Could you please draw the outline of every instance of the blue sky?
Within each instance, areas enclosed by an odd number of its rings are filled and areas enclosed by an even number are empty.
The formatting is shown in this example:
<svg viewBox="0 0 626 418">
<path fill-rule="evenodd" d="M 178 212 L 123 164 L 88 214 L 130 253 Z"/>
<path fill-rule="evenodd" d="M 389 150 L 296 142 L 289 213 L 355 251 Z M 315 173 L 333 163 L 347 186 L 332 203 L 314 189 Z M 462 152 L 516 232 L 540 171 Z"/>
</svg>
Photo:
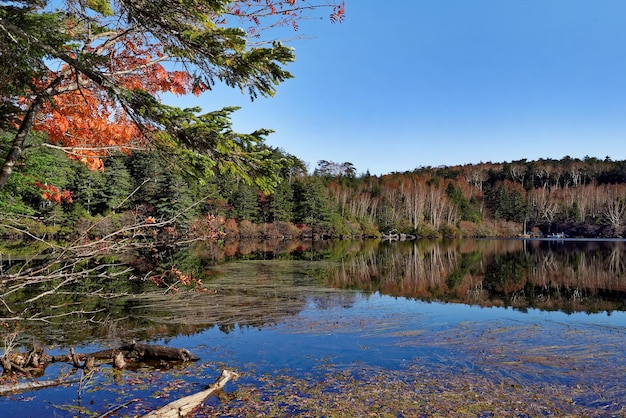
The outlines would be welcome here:
<svg viewBox="0 0 626 418">
<path fill-rule="evenodd" d="M 382 174 L 419 167 L 530 159 L 590 156 L 626 160 L 626 0 L 389 0 L 384 2 L 369 0 L 346 0 L 346 21 L 340 25 L 322 21 L 302 22 L 301 31 L 312 38 L 289 43 L 296 49 L 296 62 L 287 67 L 296 77 L 280 85 L 275 97 L 251 102 L 245 94 L 220 88 L 203 96 L 178 99 L 181 106 L 197 105 L 208 111 L 233 104 L 243 108 L 234 115 L 235 130 L 249 132 L 261 127 L 276 130 L 266 142 L 306 161 L 312 171 L 320 160 L 353 163 L 359 173 Z"/>
</svg>

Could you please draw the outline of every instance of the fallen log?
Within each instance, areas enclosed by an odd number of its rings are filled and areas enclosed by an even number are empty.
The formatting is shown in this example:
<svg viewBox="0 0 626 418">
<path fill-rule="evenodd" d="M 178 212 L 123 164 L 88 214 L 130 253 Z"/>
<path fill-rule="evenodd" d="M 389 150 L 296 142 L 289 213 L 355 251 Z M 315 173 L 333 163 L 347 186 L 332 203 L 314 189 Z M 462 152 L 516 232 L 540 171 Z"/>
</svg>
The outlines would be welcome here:
<svg viewBox="0 0 626 418">
<path fill-rule="evenodd" d="M 13 394 L 28 391 L 49 387 L 72 384 L 80 381 L 80 379 L 73 379 L 69 380 L 56 380 L 38 381 L 34 381 L 0 385 L 0 396 L 3 396 L 7 394 Z"/>
<path fill-rule="evenodd" d="M 59 362 L 68 362 L 76 368 L 84 368 L 89 370 L 101 364 L 111 364 L 116 368 L 121 369 L 141 363 L 149 363 L 153 361 L 164 363 L 171 363 L 195 361 L 200 359 L 186 349 L 133 342 L 113 349 L 102 350 L 94 353 L 77 353 L 71 346 L 69 354 L 50 356 L 42 348 L 38 347 L 29 352 L 23 353 L 6 353 L 0 357 L 0 365 L 5 373 L 16 372 L 26 376 L 41 376 L 50 363 Z"/>
<path fill-rule="evenodd" d="M 205 390 L 185 397 L 172 402 L 141 417 L 144 418 L 180 418 L 185 417 L 197 408 L 209 397 L 217 391 L 223 388 L 229 380 L 234 380 L 240 376 L 235 372 L 227 370 L 223 370 L 219 378 Z"/>
</svg>

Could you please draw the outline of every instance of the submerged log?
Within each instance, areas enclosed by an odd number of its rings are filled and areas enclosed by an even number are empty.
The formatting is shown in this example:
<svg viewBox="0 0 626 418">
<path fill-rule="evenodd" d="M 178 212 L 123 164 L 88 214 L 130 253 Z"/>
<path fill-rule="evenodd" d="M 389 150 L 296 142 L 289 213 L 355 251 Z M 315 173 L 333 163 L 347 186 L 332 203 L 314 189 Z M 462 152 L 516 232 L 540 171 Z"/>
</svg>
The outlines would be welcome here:
<svg viewBox="0 0 626 418">
<path fill-rule="evenodd" d="M 189 350 L 182 348 L 176 348 L 157 345 L 150 345 L 133 342 L 130 346 L 130 356 L 137 355 L 137 360 L 148 360 L 181 361 L 185 362 L 188 361 L 197 361 L 199 358 L 191 353 Z"/>
<path fill-rule="evenodd" d="M 225 386 L 228 381 L 234 380 L 240 376 L 235 372 L 227 370 L 223 370 L 219 378 L 205 390 L 185 397 L 172 402 L 143 416 L 142 418 L 178 418 L 185 417 L 188 415 L 201 405 L 206 399 Z"/>
</svg>

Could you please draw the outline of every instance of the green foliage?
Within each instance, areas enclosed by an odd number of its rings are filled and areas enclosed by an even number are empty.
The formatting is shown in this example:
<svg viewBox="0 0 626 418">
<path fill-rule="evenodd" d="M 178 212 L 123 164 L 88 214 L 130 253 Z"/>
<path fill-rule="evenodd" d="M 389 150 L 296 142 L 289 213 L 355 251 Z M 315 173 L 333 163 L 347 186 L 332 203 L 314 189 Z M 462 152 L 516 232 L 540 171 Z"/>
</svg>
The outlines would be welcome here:
<svg viewBox="0 0 626 418">
<path fill-rule="evenodd" d="M 0 192 L 0 207 L 7 213 L 15 213 L 33 215 L 46 207 L 50 207 L 50 202 L 44 201 L 41 197 L 42 192 L 34 183 L 38 181 L 44 184 L 52 184 L 61 189 L 68 188 L 72 186 L 77 165 L 63 157 L 63 152 L 43 146 L 43 138 L 39 135 L 34 135 L 29 138 L 24 154 L 24 158 L 19 163 L 14 174 L 9 179 L 6 186 Z M 0 131 L 0 157 L 7 153 L 11 143 L 12 131 Z"/>
<path fill-rule="evenodd" d="M 109 1 L 107 0 L 87 0 L 87 7 L 99 13 L 104 16 L 111 16 L 114 14 Z"/>
<path fill-rule="evenodd" d="M 266 219 L 271 222 L 287 222 L 291 220 L 293 210 L 295 205 L 293 189 L 289 183 L 284 179 L 277 187 L 272 194 L 268 196 L 268 201 L 266 209 Z"/>
<path fill-rule="evenodd" d="M 265 145 L 265 137 L 273 131 L 260 129 L 249 134 L 235 133 L 232 128 L 231 114 L 239 108 L 230 107 L 200 115 L 197 108 L 181 109 L 152 102 L 150 111 L 151 117 L 167 128 L 161 138 L 160 151 L 179 166 L 186 175 L 204 179 L 212 175 L 235 178 L 249 184 L 253 183 L 263 191 L 270 192 L 280 181 L 280 173 L 294 165 L 294 160 L 289 158 L 279 151 Z"/>
<path fill-rule="evenodd" d="M 47 74 L 49 70 L 44 60 L 50 55 L 39 46 L 22 38 L 12 35 L 10 31 L 3 29 L 0 33 L 0 69 L 0 97 L 14 99 L 33 89 L 33 81 Z M 21 28 L 46 44 L 54 48 L 60 48 L 69 38 L 66 31 L 61 29 L 66 26 L 67 15 L 61 12 L 39 11 L 40 2 L 32 1 L 22 2 L 4 2 L 0 7 L 0 22 L 4 22 L 8 22 Z M 21 110 L 14 100 L 2 100 L 0 106 L 0 127 L 5 129 L 13 126 L 16 116 L 20 114 Z M 0 23 L 0 27 L 5 26 Z"/>
<path fill-rule="evenodd" d="M 420 237 L 425 238 L 442 238 L 442 233 L 434 228 L 432 225 L 428 224 L 421 224 L 417 231 L 417 235 Z"/>
<path fill-rule="evenodd" d="M 319 177 L 305 177 L 296 179 L 292 184 L 294 203 L 293 217 L 292 221 L 297 224 L 314 225 L 327 221 L 330 215 L 328 202 L 324 193 L 323 185 Z"/>
<path fill-rule="evenodd" d="M 477 223 L 480 222 L 481 218 L 479 211 L 475 209 L 465 197 L 459 187 L 455 187 L 455 186 L 451 181 L 446 189 L 446 193 L 449 199 L 458 207 L 461 216 L 461 220 L 464 220 Z"/>
<path fill-rule="evenodd" d="M 197 82 L 210 86 L 218 80 L 247 92 L 253 97 L 259 95 L 270 96 L 274 94 L 276 85 L 292 76 L 280 66 L 291 62 L 294 58 L 293 50 L 276 41 L 267 47 L 249 47 L 247 42 L 248 34 L 244 29 L 226 26 L 219 26 L 211 20 L 211 16 L 220 16 L 231 1 L 214 1 L 204 2 L 200 8 L 195 1 L 166 0 L 153 2 L 143 2 L 123 1 L 126 16 L 131 23 L 136 23 L 159 38 L 164 45 L 167 53 L 200 69 L 195 75 Z"/>
<path fill-rule="evenodd" d="M 238 183 L 232 188 L 232 192 L 228 201 L 231 208 L 228 213 L 229 216 L 239 221 L 244 220 L 252 221 L 253 222 L 258 220 L 258 203 L 257 205 L 258 197 L 257 190 L 251 186 L 244 183 Z"/>
<path fill-rule="evenodd" d="M 447 224 L 443 224 L 439 229 L 439 232 L 442 237 L 447 238 L 458 238 L 462 237 L 462 232 L 456 226 L 452 225 L 445 223 Z"/>
<path fill-rule="evenodd" d="M 500 184 L 495 188 L 489 189 L 485 195 L 485 202 L 494 219 L 504 219 L 510 221 L 523 222 L 526 216 L 529 211 L 520 192 L 516 189 L 508 190 L 504 185 Z"/>
<path fill-rule="evenodd" d="M 111 158 L 106 165 L 106 169 L 104 173 L 106 186 L 104 191 L 107 210 L 123 210 L 130 208 L 130 201 L 129 197 L 134 188 L 133 180 L 125 164 L 126 159 L 122 157 Z"/>
<path fill-rule="evenodd" d="M 107 199 L 106 201 L 107 188 L 106 179 L 102 173 L 98 171 L 92 171 L 81 165 L 77 169 L 77 181 L 73 186 L 74 196 L 74 200 L 82 205 L 90 215 L 96 214 L 100 214 L 106 211 Z"/>
</svg>

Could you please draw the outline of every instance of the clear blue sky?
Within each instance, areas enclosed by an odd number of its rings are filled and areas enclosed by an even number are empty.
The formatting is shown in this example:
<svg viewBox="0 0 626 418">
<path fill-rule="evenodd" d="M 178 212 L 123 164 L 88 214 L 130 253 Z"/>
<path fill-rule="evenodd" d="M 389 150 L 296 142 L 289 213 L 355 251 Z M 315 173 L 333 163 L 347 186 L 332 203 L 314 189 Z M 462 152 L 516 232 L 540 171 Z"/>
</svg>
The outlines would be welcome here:
<svg viewBox="0 0 626 418">
<path fill-rule="evenodd" d="M 296 77 L 279 86 L 276 97 L 252 101 L 238 92 L 220 89 L 197 98 L 184 98 L 184 105 L 199 105 L 206 111 L 230 105 L 243 107 L 234 115 L 235 129 L 245 133 L 261 127 L 276 130 L 266 141 L 307 162 L 312 171 L 320 159 L 353 163 L 360 174 L 368 170 L 373 174 L 410 170 L 418 167 L 530 159 L 592 156 L 626 160 L 626 0 L 386 0 L 346 0 L 346 22 L 333 25 L 326 21 L 304 22 L 302 31 L 313 38 L 289 43 L 296 48 L 296 62 L 287 67 Z"/>
</svg>

